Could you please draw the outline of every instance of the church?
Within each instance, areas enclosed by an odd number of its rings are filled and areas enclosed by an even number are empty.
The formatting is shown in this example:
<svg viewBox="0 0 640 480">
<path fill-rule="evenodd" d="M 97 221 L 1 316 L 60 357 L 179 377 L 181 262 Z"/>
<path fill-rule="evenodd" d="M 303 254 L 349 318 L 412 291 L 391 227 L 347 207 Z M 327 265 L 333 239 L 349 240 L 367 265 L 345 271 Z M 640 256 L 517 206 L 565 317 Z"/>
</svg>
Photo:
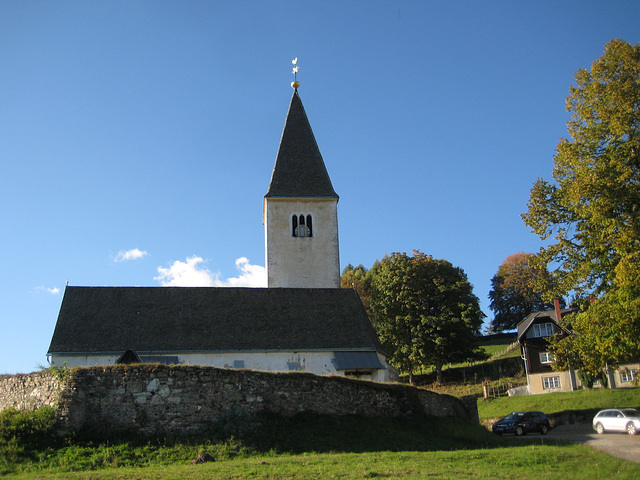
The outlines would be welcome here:
<svg viewBox="0 0 640 480">
<path fill-rule="evenodd" d="M 334 190 L 298 92 L 299 83 L 293 82 L 294 88 L 269 186 L 263 202 L 263 219 L 265 231 L 265 254 L 268 288 L 164 287 L 81 287 L 67 286 L 47 356 L 51 365 L 88 366 L 133 362 L 204 365 L 227 368 L 273 371 L 304 371 L 322 375 L 354 376 L 381 382 L 397 379 L 397 373 L 388 362 L 356 290 L 340 288 L 340 274 L 337 205 L 339 198 Z"/>
</svg>

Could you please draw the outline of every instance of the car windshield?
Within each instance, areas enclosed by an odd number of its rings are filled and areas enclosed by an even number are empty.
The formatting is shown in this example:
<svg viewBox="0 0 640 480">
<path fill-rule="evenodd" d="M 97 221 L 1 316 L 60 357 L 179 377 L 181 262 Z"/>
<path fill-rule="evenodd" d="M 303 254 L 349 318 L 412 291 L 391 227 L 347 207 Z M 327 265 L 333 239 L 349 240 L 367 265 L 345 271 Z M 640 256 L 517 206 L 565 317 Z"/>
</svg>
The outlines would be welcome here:
<svg viewBox="0 0 640 480">
<path fill-rule="evenodd" d="M 636 417 L 640 416 L 640 412 L 637 411 L 639 410 L 633 409 L 621 409 L 622 413 L 627 417 Z"/>
<path fill-rule="evenodd" d="M 503 420 L 508 421 L 514 421 L 519 420 L 524 416 L 524 412 L 513 412 L 503 418 Z"/>
</svg>

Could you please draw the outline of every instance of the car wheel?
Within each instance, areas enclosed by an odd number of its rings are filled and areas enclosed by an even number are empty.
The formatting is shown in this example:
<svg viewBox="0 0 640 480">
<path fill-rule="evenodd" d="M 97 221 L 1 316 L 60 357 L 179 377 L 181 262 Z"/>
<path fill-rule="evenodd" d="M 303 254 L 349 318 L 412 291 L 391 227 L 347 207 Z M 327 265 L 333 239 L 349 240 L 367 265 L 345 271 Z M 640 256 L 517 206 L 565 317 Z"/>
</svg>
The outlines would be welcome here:
<svg viewBox="0 0 640 480">
<path fill-rule="evenodd" d="M 603 425 L 601 423 L 597 423 L 595 429 L 598 434 L 603 434 L 605 431 Z"/>
<path fill-rule="evenodd" d="M 515 435 L 520 436 L 524 435 L 524 430 L 522 426 L 518 425 L 515 429 Z"/>
<path fill-rule="evenodd" d="M 629 422 L 626 427 L 626 430 L 629 435 L 635 435 L 637 432 L 637 430 L 634 423 L 633 422 Z"/>
<path fill-rule="evenodd" d="M 542 435 L 546 435 L 548 432 L 548 428 L 547 426 L 543 424 L 541 427 L 540 432 Z"/>
</svg>

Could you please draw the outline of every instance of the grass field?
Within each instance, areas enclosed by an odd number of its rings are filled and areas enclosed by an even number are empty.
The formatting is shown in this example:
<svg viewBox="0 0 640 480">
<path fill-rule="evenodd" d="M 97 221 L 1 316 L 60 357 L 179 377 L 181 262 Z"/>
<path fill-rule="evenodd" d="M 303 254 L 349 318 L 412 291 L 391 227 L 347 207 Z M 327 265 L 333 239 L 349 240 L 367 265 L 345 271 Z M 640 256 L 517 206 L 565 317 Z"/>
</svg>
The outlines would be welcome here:
<svg viewBox="0 0 640 480">
<path fill-rule="evenodd" d="M 574 479 L 595 478 L 640 479 L 640 465 L 615 458 L 585 446 L 556 442 L 545 436 L 534 436 L 517 440 L 495 436 L 483 427 L 455 419 L 401 419 L 316 415 L 307 413 L 288 418 L 267 414 L 249 418 L 234 419 L 201 437 L 139 439 L 131 438 L 114 438 L 104 440 L 88 437 L 58 439 L 52 434 L 54 425 L 53 409 L 26 413 L 0 412 L 0 479 L 90 479 L 94 480 L 173 479 L 354 479 L 377 478 L 412 479 L 436 478 L 523 479 Z M 614 406 L 640 406 L 640 388 L 611 390 L 588 390 L 521 397 L 503 397 L 486 401 L 478 400 L 480 418 L 500 417 L 514 410 L 540 410 L 550 413 L 572 410 L 591 410 Z M 472 368 L 464 367 L 464 374 L 487 372 L 495 376 L 518 367 L 510 351 L 505 358 L 497 358 Z M 477 386 L 467 382 L 452 382 L 436 389 L 441 393 L 464 395 Z M 500 339 L 485 347 L 500 353 L 510 343 L 509 339 Z M 204 452 L 216 461 L 195 465 L 189 463 Z"/>
<path fill-rule="evenodd" d="M 520 348 L 516 347 L 510 351 L 505 353 L 505 350 L 517 340 L 515 333 L 514 335 L 501 337 L 493 339 L 480 340 L 479 345 L 486 353 L 492 357 L 504 353 L 504 356 L 520 356 Z"/>
<path fill-rule="evenodd" d="M 478 346 L 489 356 L 490 360 L 498 358 L 503 358 L 520 357 L 520 348 L 517 347 L 507 351 L 517 339 L 516 335 L 505 334 L 494 338 L 488 337 L 482 337 L 478 342 Z M 454 370 L 463 367 L 468 367 L 473 364 L 467 363 L 462 363 L 460 364 L 452 364 L 445 367 L 445 369 Z M 433 372 L 434 368 L 430 368 L 418 373 L 425 374 L 429 374 Z"/>
<path fill-rule="evenodd" d="M 89 440 L 80 438 L 68 439 L 61 443 L 51 435 L 49 417 L 46 411 L 30 422 L 27 415 L 8 419 L 6 413 L 0 414 L 0 475 L 4 478 L 43 479 L 190 479 L 221 478 L 294 479 L 335 478 L 346 479 L 379 478 L 484 478 L 563 479 L 594 478 L 613 476 L 617 479 L 640 479 L 640 465 L 621 460 L 583 446 L 557 443 L 541 435 L 519 440 L 497 437 L 478 425 L 454 419 L 379 419 L 301 414 L 293 418 L 265 415 L 233 421 L 201 437 L 178 438 Z M 201 453 L 209 453 L 216 461 L 197 465 L 189 464 Z"/>
<path fill-rule="evenodd" d="M 493 387 L 510 384 L 519 385 L 526 381 L 523 362 L 520 358 L 520 347 L 508 349 L 516 339 L 515 334 L 506 334 L 501 336 L 491 337 L 480 340 L 479 345 L 490 357 L 487 361 L 470 364 L 459 364 L 446 366 L 443 371 L 444 384 L 436 383 L 436 376 L 433 370 L 424 371 L 414 377 L 416 384 L 438 393 L 444 393 L 456 396 L 474 395 L 478 396 L 482 395 L 482 382 L 487 382 Z"/>
<path fill-rule="evenodd" d="M 588 389 L 571 392 L 561 392 L 536 395 L 494 398 L 486 401 L 482 399 L 478 399 L 478 409 L 480 418 L 489 418 L 503 416 L 513 411 L 520 410 L 541 410 L 548 414 L 573 410 L 591 410 L 612 407 L 640 407 L 640 388 L 628 388 L 624 389 Z"/>
<path fill-rule="evenodd" d="M 198 465 L 178 464 L 140 468 L 111 468 L 87 472 L 58 473 L 52 472 L 33 473 L 6 477 L 26 479 L 54 479 L 131 480 L 138 479 L 163 480 L 247 479 L 357 479 L 378 478 L 411 479 L 439 478 L 444 479 L 529 479 L 534 480 L 557 479 L 614 478 L 618 480 L 638 480 L 640 473 L 640 465 L 618 459 L 580 445 L 543 445 L 530 443 L 526 445 L 489 449 L 425 452 L 405 451 L 401 452 L 345 453 L 263 456 L 220 461 Z"/>
</svg>

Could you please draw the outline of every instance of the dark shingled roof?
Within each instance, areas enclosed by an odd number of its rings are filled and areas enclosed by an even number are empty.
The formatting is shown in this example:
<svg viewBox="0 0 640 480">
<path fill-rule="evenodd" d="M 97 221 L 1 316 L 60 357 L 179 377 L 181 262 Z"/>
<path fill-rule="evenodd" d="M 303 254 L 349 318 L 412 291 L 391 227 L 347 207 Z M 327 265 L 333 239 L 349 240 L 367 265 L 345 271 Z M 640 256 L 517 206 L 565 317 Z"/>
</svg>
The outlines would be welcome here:
<svg viewBox="0 0 640 480">
<path fill-rule="evenodd" d="M 518 323 L 517 328 L 518 342 L 522 344 L 524 340 L 526 333 L 534 323 L 553 322 L 566 334 L 570 334 L 570 332 L 559 325 L 555 310 L 549 310 L 551 311 L 535 312 L 528 315 L 525 319 Z M 573 307 L 566 309 L 562 309 L 560 313 L 562 317 L 568 314 L 574 313 L 578 311 L 578 309 Z M 540 320 L 540 322 L 536 322 L 536 320 Z"/>
<path fill-rule="evenodd" d="M 320 197 L 339 198 L 334 190 L 301 101 L 296 89 L 292 97 L 269 187 L 266 197 Z"/>
<path fill-rule="evenodd" d="M 351 289 L 276 289 L 186 287 L 67 287 L 48 354 L 81 353 L 120 353 L 131 349 L 139 354 L 159 352 L 196 352 L 302 350 L 382 350 L 357 293 Z"/>
</svg>

